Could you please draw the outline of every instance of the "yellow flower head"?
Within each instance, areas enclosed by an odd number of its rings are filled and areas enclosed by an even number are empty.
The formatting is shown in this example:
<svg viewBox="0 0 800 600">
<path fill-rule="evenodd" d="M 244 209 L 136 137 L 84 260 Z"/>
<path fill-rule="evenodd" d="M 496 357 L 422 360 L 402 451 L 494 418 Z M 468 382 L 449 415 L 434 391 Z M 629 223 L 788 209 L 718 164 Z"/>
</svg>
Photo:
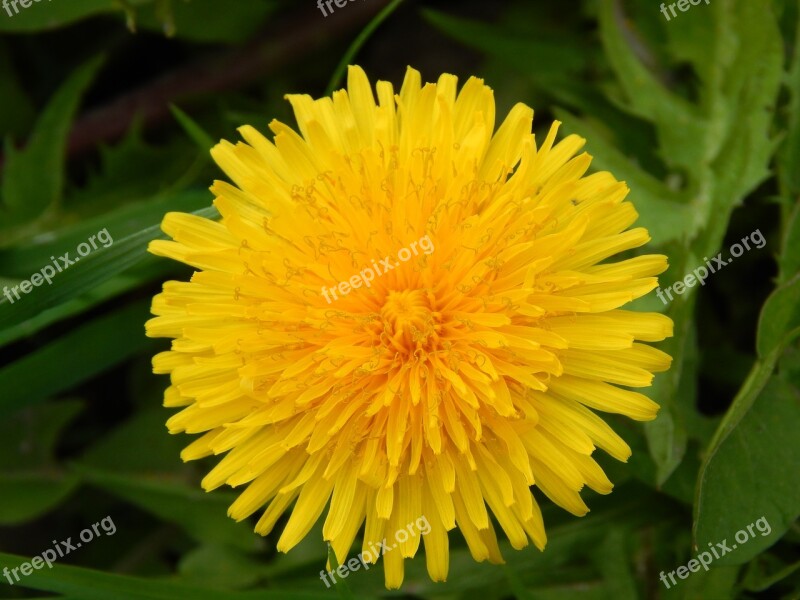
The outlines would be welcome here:
<svg viewBox="0 0 800 600">
<path fill-rule="evenodd" d="M 585 485 L 605 495 L 613 486 L 591 456 L 596 447 L 625 462 L 631 450 L 594 411 L 618 413 L 637 420 L 654 419 L 659 405 L 630 388 L 650 386 L 654 372 L 667 370 L 671 357 L 646 344 L 672 335 L 672 320 L 659 314 L 624 311 L 620 307 L 654 289 L 667 257 L 649 254 L 611 263 L 605 259 L 650 241 L 644 228 L 628 229 L 637 218 L 625 185 L 606 172 L 586 176 L 591 156 L 577 153 L 585 141 L 572 134 L 556 145 L 557 122 L 538 145 L 532 133 L 533 110 L 522 104 L 515 105 L 496 132 L 493 93 L 480 79 L 470 78 L 458 93 L 456 76 L 446 74 L 423 87 L 419 72 L 409 69 L 398 96 L 389 82 L 377 82 L 375 99 L 364 71 L 350 67 L 347 88 L 321 100 L 290 94 L 300 133 L 274 120 L 272 142 L 248 125 L 239 129 L 245 143 L 219 143 L 211 154 L 236 185 L 218 181 L 212 186 L 220 223 L 181 213 L 168 213 L 161 227 L 174 241 L 153 241 L 149 251 L 196 267 L 190 282 L 168 282 L 154 300 L 147 335 L 174 338 L 171 350 L 154 357 L 154 372 L 172 375 L 164 405 L 183 409 L 168 420 L 169 432 L 203 433 L 182 452 L 183 460 L 226 454 L 201 483 L 207 491 L 225 484 L 244 489 L 228 513 L 239 521 L 264 508 L 255 531 L 267 535 L 284 512 L 292 510 L 277 547 L 287 552 L 305 536 L 327 507 L 323 532 L 342 564 L 363 523 L 364 560 L 374 563 L 376 542 L 388 538 L 384 557 L 386 586 L 400 587 L 405 563 L 424 541 L 428 573 L 436 581 L 448 575 L 448 531 L 458 527 L 476 561 L 502 562 L 494 525 L 500 526 L 514 548 L 546 544 L 545 528 L 531 486 L 576 516 L 589 511 L 578 493 Z M 412 527 L 422 518 L 429 526 L 424 536 Z"/>
</svg>

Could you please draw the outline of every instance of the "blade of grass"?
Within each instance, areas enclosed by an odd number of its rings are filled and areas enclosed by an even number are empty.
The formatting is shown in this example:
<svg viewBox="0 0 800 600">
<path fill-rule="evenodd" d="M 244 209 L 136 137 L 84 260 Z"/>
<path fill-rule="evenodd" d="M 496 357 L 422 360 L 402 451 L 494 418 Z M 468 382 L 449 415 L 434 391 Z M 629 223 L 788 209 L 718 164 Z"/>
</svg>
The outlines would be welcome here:
<svg viewBox="0 0 800 600">
<path fill-rule="evenodd" d="M 356 600 L 356 599 L 346 582 L 341 577 L 334 581 L 334 584 L 337 590 L 339 597 L 345 600 Z M 328 543 L 328 559 L 331 569 L 331 573 L 336 572 L 339 567 L 338 561 L 330 543 Z"/>
<path fill-rule="evenodd" d="M 195 121 L 175 105 L 170 105 L 170 110 L 183 129 L 196 145 L 203 156 L 210 160 L 210 150 L 215 144 L 211 136 Z"/>
<path fill-rule="evenodd" d="M 100 248 L 81 258 L 81 262 L 58 274 L 52 286 L 36 288 L 31 293 L 12 304 L 4 297 L 0 301 L 0 330 L 10 327 L 35 316 L 41 312 L 89 291 L 104 282 L 139 263 L 147 256 L 147 244 L 154 239 L 166 239 L 166 235 L 160 230 L 160 225 L 156 224 L 114 241 L 109 247 Z M 219 214 L 213 206 L 191 213 L 206 218 L 215 218 Z"/>
<path fill-rule="evenodd" d="M 324 95 L 328 96 L 332 94 L 337 85 L 341 82 L 347 67 L 355 57 L 361 48 L 371 36 L 376 29 L 399 7 L 403 0 L 392 0 L 392 2 L 382 9 L 367 25 L 359 34 L 348 49 L 337 67 L 327 87 Z"/>
<path fill-rule="evenodd" d="M 114 298 L 150 282 L 169 278 L 172 274 L 177 272 L 175 265 L 168 264 L 153 257 L 143 259 L 143 262 L 122 274 L 102 283 L 73 299 L 44 310 L 35 316 L 6 329 L 0 330 L 0 348 L 21 339 L 32 335 L 53 324 L 68 318 L 73 317 Z"/>
</svg>

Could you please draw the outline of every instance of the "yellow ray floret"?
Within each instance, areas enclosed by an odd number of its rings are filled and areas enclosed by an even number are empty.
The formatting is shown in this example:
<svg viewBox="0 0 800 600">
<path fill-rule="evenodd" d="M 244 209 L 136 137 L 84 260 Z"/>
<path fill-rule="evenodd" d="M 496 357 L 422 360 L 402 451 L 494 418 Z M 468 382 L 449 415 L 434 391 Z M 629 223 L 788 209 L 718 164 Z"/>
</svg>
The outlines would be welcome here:
<svg viewBox="0 0 800 600">
<path fill-rule="evenodd" d="M 613 486 L 592 457 L 596 447 L 625 462 L 631 449 L 594 411 L 616 413 L 642 421 L 656 418 L 659 406 L 639 391 L 670 366 L 670 356 L 646 344 L 672 336 L 672 321 L 661 314 L 624 311 L 624 305 L 654 289 L 667 257 L 647 254 L 609 263 L 618 252 L 635 250 L 649 241 L 647 230 L 631 227 L 638 215 L 626 198 L 629 189 L 607 172 L 586 175 L 592 158 L 580 151 L 584 141 L 573 134 L 556 143 L 557 122 L 542 141 L 531 134 L 533 110 L 518 103 L 496 129 L 493 93 L 480 79 L 470 78 L 459 91 L 454 75 L 442 75 L 436 84 L 423 84 L 419 72 L 409 69 L 399 94 L 386 82 L 378 82 L 375 95 L 363 70 L 350 67 L 347 88 L 322 99 L 290 94 L 298 129 L 273 121 L 269 137 L 246 125 L 240 129 L 244 143 L 220 142 L 211 154 L 235 185 L 217 181 L 212 188 L 222 220 L 215 222 L 185 214 L 169 213 L 161 226 L 171 239 L 151 242 L 150 251 L 197 268 L 190 282 L 168 282 L 154 300 L 147 335 L 173 338 L 172 348 L 153 358 L 154 371 L 171 375 L 164 406 L 181 409 L 168 420 L 169 431 L 202 434 L 181 453 L 184 460 L 222 455 L 201 483 L 207 491 L 227 484 L 243 490 L 228 512 L 237 521 L 262 511 L 255 530 L 266 536 L 284 512 L 291 512 L 276 546 L 288 552 L 322 519 L 322 532 L 342 565 L 361 530 L 364 563 L 375 563 L 383 554 L 386 585 L 394 589 L 403 583 L 403 563 L 424 545 L 429 576 L 439 582 L 449 575 L 449 530 L 459 529 L 476 561 L 502 562 L 496 528 L 517 548 L 546 545 L 545 525 L 531 486 L 565 509 L 579 516 L 590 510 L 579 495 L 584 486 L 607 495 Z"/>
</svg>

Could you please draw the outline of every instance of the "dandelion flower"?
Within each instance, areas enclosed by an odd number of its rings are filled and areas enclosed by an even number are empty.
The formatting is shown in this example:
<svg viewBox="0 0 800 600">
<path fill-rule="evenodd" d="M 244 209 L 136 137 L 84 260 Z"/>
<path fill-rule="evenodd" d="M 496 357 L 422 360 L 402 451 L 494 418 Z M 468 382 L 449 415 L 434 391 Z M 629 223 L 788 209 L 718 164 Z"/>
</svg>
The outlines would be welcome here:
<svg viewBox="0 0 800 600">
<path fill-rule="evenodd" d="M 649 242 L 647 230 L 630 226 L 638 219 L 626 186 L 607 172 L 586 175 L 592 157 L 579 151 L 585 141 L 572 134 L 556 144 L 557 122 L 539 144 L 532 133 L 533 110 L 517 103 L 496 131 L 493 92 L 480 79 L 470 78 L 459 91 L 455 75 L 443 74 L 436 84 L 422 84 L 419 72 L 409 68 L 398 95 L 388 81 L 377 82 L 375 96 L 363 70 L 351 66 L 346 89 L 317 100 L 305 95 L 288 95 L 300 132 L 273 120 L 271 140 L 248 125 L 239 129 L 244 143 L 220 142 L 211 154 L 235 185 L 218 181 L 212 187 L 220 222 L 180 213 L 167 214 L 161 226 L 171 239 L 151 242 L 150 251 L 196 268 L 190 282 L 167 282 L 154 300 L 147 335 L 173 338 L 171 349 L 154 357 L 154 372 L 171 374 L 164 406 L 181 409 L 167 423 L 170 433 L 202 434 L 183 450 L 183 460 L 225 455 L 201 482 L 206 491 L 226 485 L 243 489 L 228 514 L 238 521 L 260 512 L 255 531 L 266 536 L 284 513 L 290 514 L 276 546 L 285 553 L 298 543 L 325 512 L 322 532 L 342 564 L 362 526 L 364 559 L 374 564 L 371 546 L 424 517 L 430 525 L 427 535 L 410 535 L 383 555 L 386 586 L 394 589 L 402 584 L 404 559 L 414 557 L 422 542 L 431 579 L 448 578 L 449 531 L 458 528 L 475 560 L 501 563 L 496 526 L 516 549 L 546 543 L 545 525 L 531 487 L 576 516 L 589 511 L 579 493 L 585 485 L 604 495 L 613 487 L 592 456 L 596 447 L 625 462 L 631 449 L 596 412 L 618 413 L 642 422 L 655 418 L 659 405 L 633 389 L 651 385 L 653 373 L 668 369 L 671 357 L 647 344 L 672 336 L 672 321 L 663 315 L 622 310 L 623 305 L 652 291 L 667 263 L 664 255 L 641 255 L 612 263 L 606 259 Z M 400 253 L 425 237 L 431 252 Z M 361 272 L 376 267 L 371 282 Z"/>
</svg>

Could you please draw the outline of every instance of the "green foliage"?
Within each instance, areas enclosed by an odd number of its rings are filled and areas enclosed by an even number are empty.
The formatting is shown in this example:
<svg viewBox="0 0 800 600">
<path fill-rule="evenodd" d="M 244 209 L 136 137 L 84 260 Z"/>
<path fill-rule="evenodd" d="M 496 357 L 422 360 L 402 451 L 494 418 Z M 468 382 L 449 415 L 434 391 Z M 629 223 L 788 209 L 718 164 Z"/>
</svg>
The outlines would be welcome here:
<svg viewBox="0 0 800 600">
<path fill-rule="evenodd" d="M 762 387 L 750 386 L 735 402 L 752 404 L 738 421 L 726 418 L 722 435 L 712 443 L 701 471 L 696 504 L 695 526 L 696 546 L 703 549 L 710 543 L 728 539 L 733 544 L 734 534 L 763 517 L 769 525 L 769 532 L 761 532 L 731 553 L 721 557 L 718 565 L 743 564 L 778 541 L 800 515 L 800 491 L 795 477 L 786 476 L 786 466 L 799 464 L 800 450 L 796 443 L 796 426 L 800 419 L 800 399 L 795 388 L 783 377 L 771 377 Z"/>
<path fill-rule="evenodd" d="M 16 151 L 10 139 L 6 139 L 5 152 L 7 161 L 1 190 L 2 198 L 0 205 L 0 232 L 7 241 L 13 241 L 23 235 L 37 233 L 35 227 L 19 227 L 23 225 L 34 225 L 33 221 L 43 218 L 48 210 L 53 216 L 62 197 L 64 178 L 64 167 L 68 129 L 76 111 L 82 94 L 89 85 L 94 74 L 100 66 L 100 60 L 93 60 L 82 68 L 78 69 L 58 92 L 39 118 L 35 128 L 24 150 Z M 16 228 L 16 233 L 12 235 L 11 228 Z"/>
<path fill-rule="evenodd" d="M 0 479 L 3 491 L 3 501 L 0 505 L 0 524 L 6 525 L 21 523 L 37 518 L 60 504 L 78 485 L 78 478 L 60 468 L 53 455 L 56 442 L 61 431 L 81 410 L 81 402 L 66 401 L 44 406 L 21 410 L 0 424 Z"/>
<path fill-rule="evenodd" d="M 764 250 L 753 250 L 665 306 L 651 293 L 634 307 L 668 314 L 675 323 L 674 337 L 659 345 L 674 361 L 646 392 L 662 406 L 657 420 L 644 424 L 608 419 L 634 451 L 627 466 L 599 458 L 616 487 L 609 497 L 582 492 L 593 512 L 578 520 L 539 495 L 549 536 L 546 551 L 500 544 L 506 565 L 475 564 L 460 535 L 450 535 L 450 579 L 444 584 L 428 580 L 423 551 L 406 565 L 405 595 L 418 598 L 468 599 L 797 598 L 800 587 L 800 485 L 797 434 L 800 422 L 800 6 L 789 0 L 719 0 L 694 6 L 668 23 L 650 0 L 591 0 L 570 4 L 512 0 L 502 3 L 383 2 L 379 16 L 367 24 L 362 3 L 350 3 L 325 19 L 313 4 L 275 0 L 60 0 L 33 4 L 11 17 L 0 8 L 0 133 L 5 141 L 0 168 L 0 286 L 13 288 L 105 228 L 113 239 L 13 303 L 0 294 L 0 543 L 0 567 L 12 568 L 109 514 L 119 530 L 0 592 L 0 599 L 50 595 L 70 599 L 274 598 L 283 600 L 400 597 L 384 590 L 382 566 L 360 571 L 329 590 L 319 579 L 319 570 L 337 567 L 336 556 L 322 544 L 321 523 L 287 556 L 276 552 L 277 533 L 260 538 L 249 520 L 236 524 L 226 513 L 238 490 L 204 492 L 198 483 L 211 463 L 183 464 L 178 457 L 188 438 L 167 435 L 162 398 L 167 379 L 151 374 L 150 358 L 167 344 L 143 336 L 152 297 L 166 279 L 189 279 L 191 271 L 151 257 L 146 244 L 164 237 L 159 224 L 170 210 L 218 218 L 207 188 L 220 175 L 208 152 L 217 139 L 232 139 L 245 116 L 262 129 L 272 118 L 287 119 L 283 94 L 337 87 L 351 57 L 385 79 L 412 63 L 431 81 L 441 70 L 482 76 L 495 89 L 499 111 L 520 100 L 536 108 L 535 135 L 553 118 L 562 122 L 560 133 L 585 136 L 593 170 L 608 170 L 631 187 L 630 197 L 653 241 L 644 251 L 666 253 L 671 267 L 659 279 L 663 289 L 758 228 L 768 242 Z M 658 580 L 717 542 L 735 543 L 735 534 L 763 517 L 771 528 L 668 589 Z M 207 93 L 184 94 L 186 79 L 209 78 Z M 78 122 L 90 148 L 78 151 L 68 141 Z M 121 137 L 109 136 L 118 118 L 127 125 Z M 359 30 L 345 30 L 346 19 L 361 20 Z"/>
<path fill-rule="evenodd" d="M 20 8 L 20 12 L 12 17 L 0 19 L 0 31 L 7 32 L 34 32 L 42 30 L 59 28 L 90 16 L 107 12 L 122 12 L 124 5 L 114 0 L 75 0 L 71 2 L 58 2 L 54 5 L 50 4 L 36 3 L 25 9 Z M 140 4 L 154 0 L 135 0 L 131 3 Z"/>
<path fill-rule="evenodd" d="M 141 331 L 140 324 L 147 314 L 147 304 L 138 302 L 106 316 L 100 317 L 53 341 L 44 347 L 21 358 L 4 367 L 0 373 L 0 385 L 4 391 L 0 407 L 0 412 L 5 413 L 38 402 L 73 386 L 142 350 L 152 347 L 152 343 L 138 335 Z M 120 336 L 129 341 L 125 344 L 118 344 Z M 49 377 L 42 377 L 41 372 L 47 372 Z"/>
</svg>

